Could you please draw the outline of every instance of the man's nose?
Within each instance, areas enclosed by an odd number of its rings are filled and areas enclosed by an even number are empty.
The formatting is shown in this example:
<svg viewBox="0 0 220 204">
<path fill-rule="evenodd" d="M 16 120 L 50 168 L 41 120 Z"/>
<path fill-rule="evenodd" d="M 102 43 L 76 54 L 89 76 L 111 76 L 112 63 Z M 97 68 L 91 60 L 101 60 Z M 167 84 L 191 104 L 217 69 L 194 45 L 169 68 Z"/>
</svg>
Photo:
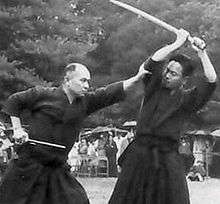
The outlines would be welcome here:
<svg viewBox="0 0 220 204">
<path fill-rule="evenodd" d="M 85 82 L 84 84 L 84 88 L 87 89 L 89 89 L 90 86 L 88 82 Z"/>
<path fill-rule="evenodd" d="M 170 73 L 168 71 L 166 74 L 166 79 L 170 79 Z"/>
</svg>

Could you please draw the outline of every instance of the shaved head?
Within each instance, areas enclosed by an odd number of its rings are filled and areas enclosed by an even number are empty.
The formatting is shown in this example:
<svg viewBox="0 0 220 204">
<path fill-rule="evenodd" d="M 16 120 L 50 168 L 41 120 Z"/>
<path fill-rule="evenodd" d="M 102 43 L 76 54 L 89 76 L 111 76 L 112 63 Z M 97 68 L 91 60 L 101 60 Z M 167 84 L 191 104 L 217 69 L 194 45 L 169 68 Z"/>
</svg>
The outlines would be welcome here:
<svg viewBox="0 0 220 204">
<path fill-rule="evenodd" d="M 84 95 L 84 93 L 88 91 L 89 87 L 89 82 L 91 78 L 90 73 L 86 66 L 82 64 L 76 63 L 71 63 L 67 65 L 65 69 L 65 74 L 63 83 L 69 90 L 71 92 L 77 95 Z"/>
<path fill-rule="evenodd" d="M 85 65 L 78 63 L 71 63 L 67 65 L 65 69 L 66 75 L 70 72 L 74 72 L 75 75 L 78 75 L 82 74 L 80 75 L 84 74 L 90 77 L 90 73 L 88 69 Z"/>
</svg>

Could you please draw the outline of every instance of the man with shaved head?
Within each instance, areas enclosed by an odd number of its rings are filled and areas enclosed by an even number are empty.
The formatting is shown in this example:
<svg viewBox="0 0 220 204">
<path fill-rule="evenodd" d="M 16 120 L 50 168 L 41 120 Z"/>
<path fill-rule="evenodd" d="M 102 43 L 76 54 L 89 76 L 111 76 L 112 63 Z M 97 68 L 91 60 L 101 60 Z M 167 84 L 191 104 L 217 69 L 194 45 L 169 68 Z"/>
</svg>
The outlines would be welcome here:
<svg viewBox="0 0 220 204">
<path fill-rule="evenodd" d="M 15 142 L 19 143 L 17 149 L 18 159 L 12 161 L 6 173 L 0 186 L 0 204 L 7 204 L 88 204 L 89 202 L 85 191 L 81 185 L 69 173 L 69 171 L 65 164 L 69 151 L 78 137 L 83 120 L 92 113 L 100 109 L 118 102 L 124 99 L 127 93 L 148 71 L 142 69 L 133 77 L 127 80 L 111 84 L 103 88 L 100 88 L 93 92 L 89 92 L 90 73 L 86 66 L 76 63 L 72 63 L 66 66 L 65 75 L 61 87 L 36 87 L 11 95 L 5 105 L 4 111 L 10 116 L 13 126 Z M 65 146 L 65 149 L 52 146 L 49 146 L 28 142 L 28 138 Z M 21 127 L 24 125 L 28 128 L 25 130 Z"/>
</svg>

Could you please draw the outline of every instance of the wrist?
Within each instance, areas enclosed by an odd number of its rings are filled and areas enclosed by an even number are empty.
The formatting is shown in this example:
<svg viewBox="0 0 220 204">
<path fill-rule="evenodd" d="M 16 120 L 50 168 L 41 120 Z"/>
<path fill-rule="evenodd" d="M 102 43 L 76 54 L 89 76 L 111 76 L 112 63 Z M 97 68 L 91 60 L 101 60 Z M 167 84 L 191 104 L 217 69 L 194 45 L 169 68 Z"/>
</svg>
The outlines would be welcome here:
<svg viewBox="0 0 220 204">
<path fill-rule="evenodd" d="M 203 58 L 206 54 L 207 56 L 207 53 L 205 49 L 203 50 L 199 50 L 197 51 L 198 57 Z"/>
<path fill-rule="evenodd" d="M 13 130 L 14 132 L 23 131 L 23 128 L 21 127 L 14 127 Z"/>
</svg>

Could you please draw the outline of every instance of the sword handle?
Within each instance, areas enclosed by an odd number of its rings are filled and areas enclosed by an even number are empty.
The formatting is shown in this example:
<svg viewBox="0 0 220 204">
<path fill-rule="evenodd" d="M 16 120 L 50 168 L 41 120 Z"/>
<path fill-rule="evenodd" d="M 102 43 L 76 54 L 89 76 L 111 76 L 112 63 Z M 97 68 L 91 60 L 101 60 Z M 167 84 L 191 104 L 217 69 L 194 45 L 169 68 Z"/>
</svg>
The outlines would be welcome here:
<svg viewBox="0 0 220 204">
<path fill-rule="evenodd" d="M 190 42 L 192 46 L 196 46 L 198 49 L 203 50 L 207 47 L 207 44 L 206 43 L 201 47 L 197 45 L 194 41 L 193 37 L 189 36 L 188 39 L 189 43 Z"/>
</svg>

